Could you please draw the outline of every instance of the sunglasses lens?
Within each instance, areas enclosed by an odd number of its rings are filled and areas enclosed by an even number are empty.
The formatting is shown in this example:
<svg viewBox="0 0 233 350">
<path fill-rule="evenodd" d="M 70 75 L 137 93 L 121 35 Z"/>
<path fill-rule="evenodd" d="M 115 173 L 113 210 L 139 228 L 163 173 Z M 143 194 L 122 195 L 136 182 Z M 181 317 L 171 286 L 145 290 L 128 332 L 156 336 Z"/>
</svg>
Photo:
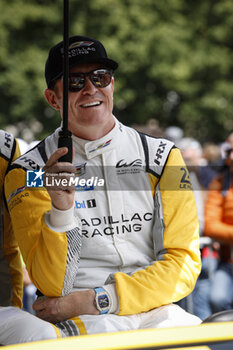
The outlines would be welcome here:
<svg viewBox="0 0 233 350">
<path fill-rule="evenodd" d="M 96 87 L 103 88 L 107 86 L 111 83 L 112 76 L 112 72 L 108 70 L 104 69 L 98 69 L 100 70 L 96 70 L 91 73 L 91 80 L 92 82 Z"/>
<path fill-rule="evenodd" d="M 82 75 L 79 75 L 75 76 L 70 76 L 69 79 L 69 90 L 75 92 L 75 91 L 79 91 L 84 87 L 85 83 L 85 77 L 81 76 Z"/>
<path fill-rule="evenodd" d="M 71 73 L 73 74 L 69 76 L 69 91 L 74 92 L 80 91 L 84 88 L 86 81 L 86 76 L 89 76 L 91 81 L 93 85 L 99 88 L 103 88 L 107 86 L 111 83 L 112 76 L 112 72 L 111 70 L 103 69 L 98 69 L 88 73 Z"/>
</svg>

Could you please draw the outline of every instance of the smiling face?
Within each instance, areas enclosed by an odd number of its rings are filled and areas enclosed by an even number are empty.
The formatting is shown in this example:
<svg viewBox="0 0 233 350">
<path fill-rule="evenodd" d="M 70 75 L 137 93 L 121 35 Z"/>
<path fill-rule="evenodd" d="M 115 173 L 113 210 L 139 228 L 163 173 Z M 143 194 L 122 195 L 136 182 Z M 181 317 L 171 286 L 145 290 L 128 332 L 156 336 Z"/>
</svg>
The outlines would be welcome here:
<svg viewBox="0 0 233 350">
<path fill-rule="evenodd" d="M 114 81 L 113 77 L 110 84 L 104 88 L 99 88 L 93 85 L 89 77 L 86 77 L 86 82 L 82 90 L 75 92 L 69 91 L 68 98 L 68 111 L 69 119 L 68 126 L 74 135 L 84 139 L 93 140 L 97 139 L 105 135 L 114 127 L 115 121 L 112 113 L 113 107 L 113 99 Z M 62 117 L 63 107 L 63 82 L 62 79 L 57 81 L 54 90 L 48 89 L 45 90 L 45 96 L 50 105 L 61 113 Z M 98 64 L 83 64 L 71 68 L 69 73 L 87 73 L 93 70 L 106 67 L 104 67 Z"/>
</svg>

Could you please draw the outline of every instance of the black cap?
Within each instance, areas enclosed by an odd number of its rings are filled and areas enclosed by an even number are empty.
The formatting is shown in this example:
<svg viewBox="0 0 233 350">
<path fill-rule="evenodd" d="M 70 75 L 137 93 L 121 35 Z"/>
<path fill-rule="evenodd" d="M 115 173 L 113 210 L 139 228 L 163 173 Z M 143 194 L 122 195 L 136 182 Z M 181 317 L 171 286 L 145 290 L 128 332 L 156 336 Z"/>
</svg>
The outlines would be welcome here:
<svg viewBox="0 0 233 350">
<path fill-rule="evenodd" d="M 113 70 L 117 69 L 118 65 L 115 61 L 108 58 L 106 51 L 104 47 L 98 40 L 85 36 L 73 36 L 69 38 L 69 67 L 84 63 L 99 63 Z M 62 41 L 51 48 L 46 62 L 45 69 L 45 77 L 48 88 L 52 87 L 52 86 L 63 74 L 63 41 Z"/>
</svg>

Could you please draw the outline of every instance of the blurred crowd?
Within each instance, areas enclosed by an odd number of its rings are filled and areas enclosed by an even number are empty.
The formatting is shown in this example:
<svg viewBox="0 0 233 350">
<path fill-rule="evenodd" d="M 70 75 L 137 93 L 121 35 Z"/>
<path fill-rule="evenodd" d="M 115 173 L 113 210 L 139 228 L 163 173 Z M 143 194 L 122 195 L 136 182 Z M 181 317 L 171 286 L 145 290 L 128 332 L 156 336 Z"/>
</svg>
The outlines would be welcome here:
<svg viewBox="0 0 233 350">
<path fill-rule="evenodd" d="M 217 144 L 209 142 L 202 145 L 199 141 L 191 137 L 185 136 L 183 130 L 176 126 L 171 126 L 164 130 L 159 127 L 156 121 L 152 119 L 145 125 L 131 125 L 138 131 L 157 137 L 164 137 L 174 142 L 176 147 L 180 149 L 189 171 L 190 180 L 193 188 L 196 202 L 199 221 L 200 239 L 200 246 L 202 261 L 202 269 L 194 290 L 189 296 L 179 302 L 180 306 L 204 320 L 214 313 L 230 309 L 233 309 L 233 187 L 232 183 L 233 163 L 233 132 L 221 144 Z M 29 279 L 26 269 L 24 269 L 24 309 L 32 313 L 32 304 L 36 297 L 36 289 Z M 25 153 L 39 142 L 37 140 L 28 145 L 23 139 L 18 139 L 21 153 Z"/>
</svg>

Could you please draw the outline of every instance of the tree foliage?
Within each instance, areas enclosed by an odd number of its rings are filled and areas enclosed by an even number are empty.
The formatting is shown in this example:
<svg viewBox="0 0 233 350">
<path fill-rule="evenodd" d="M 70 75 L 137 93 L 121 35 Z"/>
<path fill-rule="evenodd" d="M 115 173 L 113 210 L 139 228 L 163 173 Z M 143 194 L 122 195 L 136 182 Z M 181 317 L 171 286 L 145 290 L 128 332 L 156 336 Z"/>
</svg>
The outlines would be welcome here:
<svg viewBox="0 0 233 350">
<path fill-rule="evenodd" d="M 80 34 L 95 37 L 103 42 L 107 49 L 109 55 L 119 63 L 119 68 L 115 75 L 115 115 L 127 125 L 135 123 L 144 124 L 148 119 L 155 118 L 163 128 L 172 125 L 178 125 L 185 130 L 186 135 L 193 136 L 203 142 L 209 140 L 217 142 L 223 140 L 233 128 L 233 84 L 231 80 L 233 71 L 232 53 L 233 49 L 232 35 L 233 29 L 233 4 L 231 0 L 192 0 L 188 1 L 182 0 L 70 0 L 70 35 Z M 43 137 L 60 124 L 60 117 L 47 104 L 43 96 L 43 92 L 45 88 L 44 67 L 49 48 L 63 38 L 63 0 L 0 0 L 0 40 L 1 44 L 0 55 L 0 128 L 10 124 L 34 126 L 35 137 Z M 43 124 L 43 129 L 35 127 L 36 120 Z"/>
</svg>

